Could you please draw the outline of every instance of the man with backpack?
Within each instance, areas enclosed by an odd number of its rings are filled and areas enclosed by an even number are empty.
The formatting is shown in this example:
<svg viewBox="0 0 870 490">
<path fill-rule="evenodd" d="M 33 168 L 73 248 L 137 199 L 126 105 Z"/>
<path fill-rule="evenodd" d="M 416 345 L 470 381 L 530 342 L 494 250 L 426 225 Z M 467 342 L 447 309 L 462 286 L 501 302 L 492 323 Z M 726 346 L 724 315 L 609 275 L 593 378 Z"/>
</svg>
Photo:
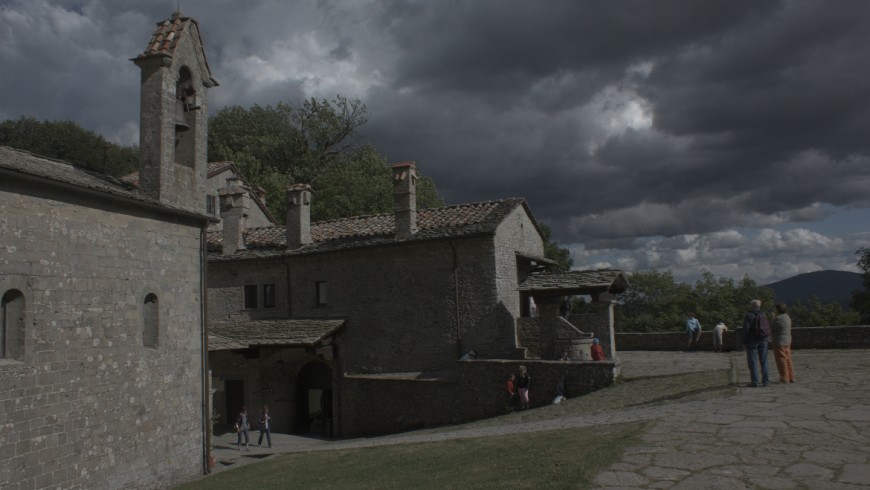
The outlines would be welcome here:
<svg viewBox="0 0 870 490">
<path fill-rule="evenodd" d="M 761 369 L 762 385 L 766 387 L 770 385 L 767 361 L 768 348 L 770 329 L 766 318 L 761 309 L 761 301 L 756 299 L 750 302 L 750 309 L 745 315 L 742 328 L 751 380 L 749 387 L 759 387 L 759 380 L 758 365 Z"/>
</svg>

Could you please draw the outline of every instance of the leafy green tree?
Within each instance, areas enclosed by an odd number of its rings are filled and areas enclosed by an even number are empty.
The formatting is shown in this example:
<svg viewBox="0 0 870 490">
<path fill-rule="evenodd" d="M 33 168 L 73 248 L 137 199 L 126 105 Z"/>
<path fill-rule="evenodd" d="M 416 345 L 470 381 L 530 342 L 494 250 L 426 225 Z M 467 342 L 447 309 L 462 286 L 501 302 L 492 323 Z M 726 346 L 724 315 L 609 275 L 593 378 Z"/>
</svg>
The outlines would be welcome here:
<svg viewBox="0 0 870 490">
<path fill-rule="evenodd" d="M 863 271 L 863 283 L 864 289 L 854 291 L 852 295 L 851 308 L 860 314 L 860 321 L 864 324 L 870 324 L 870 247 L 861 247 L 856 253 L 859 257 L 857 264 L 859 268 Z"/>
<path fill-rule="evenodd" d="M 39 121 L 31 117 L 22 117 L 16 120 L 8 120 L 0 122 L 0 144 L 46 157 L 62 160 L 77 166 L 119 177 L 135 170 L 138 165 L 136 147 L 125 147 L 111 143 L 96 133 L 85 129 L 71 121 Z"/>
<path fill-rule="evenodd" d="M 366 108 L 359 100 L 351 100 L 339 95 L 331 100 L 311 98 L 298 105 L 279 103 L 276 107 L 255 105 L 248 109 L 237 106 L 226 107 L 210 119 L 209 154 L 212 161 L 234 161 L 250 184 L 265 188 L 270 211 L 276 216 L 283 216 L 286 206 L 284 191 L 292 183 L 306 183 L 314 188 L 315 198 L 312 204 L 312 219 L 316 221 L 358 215 L 392 212 L 392 187 L 390 183 L 390 169 L 385 159 L 369 145 L 355 145 L 358 128 L 367 122 Z M 444 206 L 432 180 L 420 174 L 418 182 L 418 209 Z"/>
<path fill-rule="evenodd" d="M 729 278 L 714 276 L 711 272 L 704 270 L 700 279 L 693 285 L 676 282 L 670 272 L 655 271 L 637 272 L 628 276 L 630 288 L 619 296 L 620 305 L 616 310 L 616 320 L 620 330 L 631 331 L 679 331 L 683 329 L 688 311 L 694 312 L 706 330 L 721 321 L 730 326 L 740 325 L 751 299 L 760 299 L 764 305 L 772 305 L 773 291 L 760 287 L 747 275 L 739 282 Z"/>
<path fill-rule="evenodd" d="M 837 302 L 823 303 L 814 295 L 806 304 L 800 301 L 796 302 L 789 306 L 788 313 L 792 320 L 793 326 L 798 327 L 832 326 L 851 325 L 855 325 L 860 324 L 861 318 L 859 313 L 851 310 L 844 311 L 841 304 Z"/>
<path fill-rule="evenodd" d="M 558 243 L 552 237 L 552 230 L 546 225 L 539 222 L 539 226 L 543 235 L 544 243 L 544 249 L 545 257 L 554 261 L 557 263 L 549 269 L 554 272 L 565 272 L 570 271 L 573 264 L 573 260 L 570 256 L 570 250 L 560 247 Z"/>
<path fill-rule="evenodd" d="M 629 288 L 617 297 L 620 305 L 616 310 L 616 322 L 620 330 L 629 331 L 669 331 L 682 329 L 690 307 L 692 290 L 690 285 L 676 282 L 670 271 L 661 272 L 655 270 L 647 272 L 635 272 L 628 275 Z"/>
</svg>

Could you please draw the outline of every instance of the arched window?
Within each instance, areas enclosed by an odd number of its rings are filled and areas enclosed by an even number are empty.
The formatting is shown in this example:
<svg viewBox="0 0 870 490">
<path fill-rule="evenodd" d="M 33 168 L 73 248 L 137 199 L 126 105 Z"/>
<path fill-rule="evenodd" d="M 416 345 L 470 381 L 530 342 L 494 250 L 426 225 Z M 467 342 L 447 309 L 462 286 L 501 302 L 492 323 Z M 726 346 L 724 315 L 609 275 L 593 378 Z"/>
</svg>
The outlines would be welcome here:
<svg viewBox="0 0 870 490">
<path fill-rule="evenodd" d="M 18 290 L 13 289 L 4 293 L 0 302 L 0 357 L 10 359 L 22 360 L 24 356 L 25 328 L 25 299 L 23 294 Z"/>
<path fill-rule="evenodd" d="M 150 292 L 145 298 L 143 308 L 143 346 L 154 348 L 158 347 L 159 331 L 159 305 L 157 296 Z"/>
</svg>

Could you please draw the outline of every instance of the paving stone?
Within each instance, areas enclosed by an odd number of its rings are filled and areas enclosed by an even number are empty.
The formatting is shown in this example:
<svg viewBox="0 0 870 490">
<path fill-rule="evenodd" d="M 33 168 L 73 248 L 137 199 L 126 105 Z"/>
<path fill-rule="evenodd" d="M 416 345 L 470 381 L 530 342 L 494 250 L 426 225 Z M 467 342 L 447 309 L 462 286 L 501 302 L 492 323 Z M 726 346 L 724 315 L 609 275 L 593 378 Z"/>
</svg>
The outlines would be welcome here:
<svg viewBox="0 0 870 490">
<path fill-rule="evenodd" d="M 714 455 L 707 453 L 699 453 L 674 452 L 670 453 L 657 455 L 652 459 L 657 466 L 683 469 L 693 471 L 700 469 L 727 464 L 737 463 L 737 457 L 732 455 L 724 455 L 720 454 Z"/>
<path fill-rule="evenodd" d="M 733 490 L 752 489 L 749 485 L 738 479 L 721 476 L 705 474 L 696 474 L 678 483 L 671 488 L 675 490 L 696 490 L 700 489 L 711 490 Z"/>
<path fill-rule="evenodd" d="M 655 480 L 668 480 L 675 481 L 680 480 L 692 474 L 691 472 L 677 469 L 654 466 L 651 466 L 643 470 L 643 474 Z"/>
<path fill-rule="evenodd" d="M 645 477 L 634 472 L 611 471 L 605 471 L 596 476 L 594 480 L 596 484 L 608 487 L 645 485 L 649 480 Z"/>
<path fill-rule="evenodd" d="M 843 466 L 843 470 L 839 480 L 840 482 L 849 483 L 856 483 L 866 485 L 870 485 L 870 464 L 847 464 Z"/>
<path fill-rule="evenodd" d="M 760 488 L 769 489 L 792 489 L 798 487 L 798 483 L 790 479 L 775 477 L 755 477 L 751 479 L 752 484 Z"/>
<path fill-rule="evenodd" d="M 863 463 L 867 460 L 866 455 L 857 453 L 838 451 L 807 451 L 802 456 L 804 460 L 823 465 L 841 465 L 845 463 Z"/>
<path fill-rule="evenodd" d="M 829 412 L 824 415 L 829 419 L 834 420 L 857 421 L 870 421 L 870 405 L 860 405 L 858 406 L 854 406 L 848 409 L 844 410 Z"/>
<path fill-rule="evenodd" d="M 791 476 L 797 478 L 809 478 L 819 480 L 830 480 L 833 476 L 833 471 L 827 468 L 818 465 L 806 463 L 799 463 L 787 467 L 782 471 Z"/>
</svg>

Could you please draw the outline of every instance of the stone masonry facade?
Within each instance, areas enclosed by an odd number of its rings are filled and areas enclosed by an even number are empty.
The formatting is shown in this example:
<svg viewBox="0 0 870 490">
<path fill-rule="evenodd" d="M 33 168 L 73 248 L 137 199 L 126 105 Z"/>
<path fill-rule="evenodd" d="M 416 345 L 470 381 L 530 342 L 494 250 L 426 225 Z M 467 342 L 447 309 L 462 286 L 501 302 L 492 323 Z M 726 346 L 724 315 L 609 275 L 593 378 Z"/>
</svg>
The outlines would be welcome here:
<svg viewBox="0 0 870 490">
<path fill-rule="evenodd" d="M 202 421 L 201 357 L 202 293 L 200 281 L 200 227 L 148 212 L 119 212 L 102 202 L 9 179 L 0 179 L 0 233 L 5 238 L 0 253 L 0 294 L 13 289 L 22 292 L 26 303 L 24 356 L 20 359 L 0 359 L 0 488 L 153 488 L 202 474 Z M 157 347 L 143 346 L 144 300 L 149 293 L 156 296 L 160 308 Z"/>
</svg>

